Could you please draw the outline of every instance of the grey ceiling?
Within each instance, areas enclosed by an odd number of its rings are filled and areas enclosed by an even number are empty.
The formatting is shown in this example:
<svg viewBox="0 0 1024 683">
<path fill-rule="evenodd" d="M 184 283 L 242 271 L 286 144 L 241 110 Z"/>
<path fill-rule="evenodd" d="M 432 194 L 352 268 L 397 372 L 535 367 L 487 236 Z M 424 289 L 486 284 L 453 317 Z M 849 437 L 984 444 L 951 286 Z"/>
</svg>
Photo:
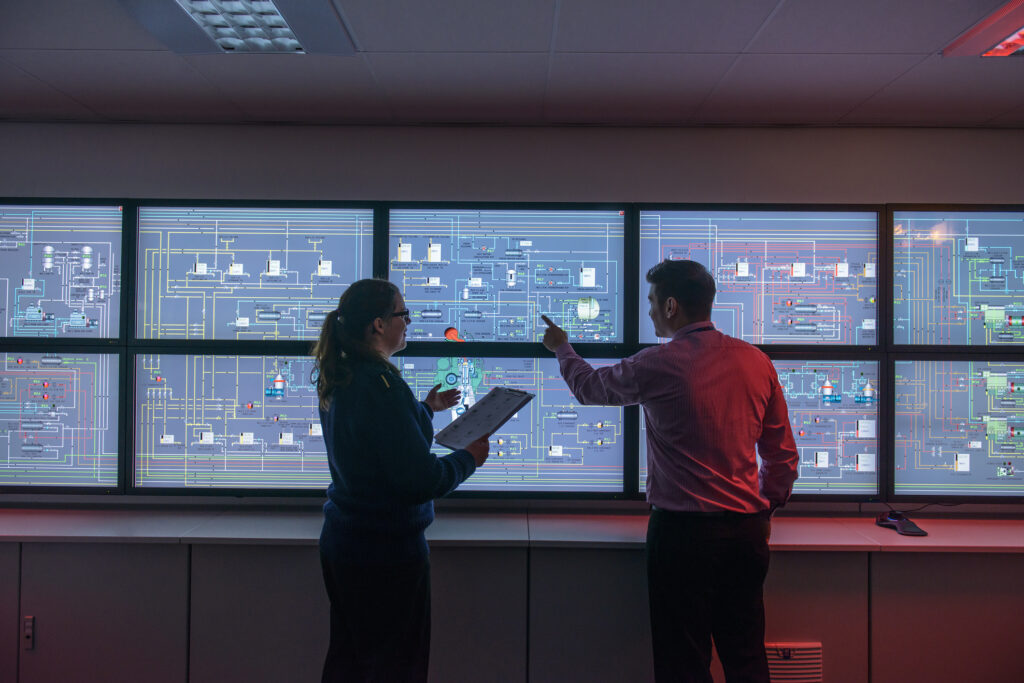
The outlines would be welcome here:
<svg viewBox="0 0 1024 683">
<path fill-rule="evenodd" d="M 356 55 L 174 54 L 132 19 L 117 0 L 0 0 L 0 119 L 22 121 L 257 122 L 395 124 L 438 123 L 670 125 L 853 125 L 1024 127 L 1024 58 L 941 57 L 942 49 L 1006 0 L 359 0 L 333 0 L 355 44 Z"/>
</svg>

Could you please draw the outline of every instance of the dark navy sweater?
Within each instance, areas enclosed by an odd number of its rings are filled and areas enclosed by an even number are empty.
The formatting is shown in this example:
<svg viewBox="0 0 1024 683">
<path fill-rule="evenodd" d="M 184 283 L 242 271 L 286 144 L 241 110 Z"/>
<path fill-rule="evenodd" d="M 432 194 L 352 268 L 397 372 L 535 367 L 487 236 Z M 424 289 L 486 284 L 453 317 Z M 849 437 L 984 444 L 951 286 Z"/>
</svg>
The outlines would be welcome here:
<svg viewBox="0 0 1024 683">
<path fill-rule="evenodd" d="M 432 410 L 416 398 L 404 380 L 381 363 L 356 363 L 352 379 L 346 387 L 335 390 L 328 410 L 319 410 L 332 479 L 327 491 L 328 500 L 324 507 L 325 523 L 320 547 L 339 561 L 364 564 L 397 563 L 413 560 L 428 553 L 424 530 L 434 519 L 433 499 L 448 494 L 475 471 L 475 461 L 469 452 L 460 449 L 440 458 L 430 452 L 433 437 Z"/>
</svg>

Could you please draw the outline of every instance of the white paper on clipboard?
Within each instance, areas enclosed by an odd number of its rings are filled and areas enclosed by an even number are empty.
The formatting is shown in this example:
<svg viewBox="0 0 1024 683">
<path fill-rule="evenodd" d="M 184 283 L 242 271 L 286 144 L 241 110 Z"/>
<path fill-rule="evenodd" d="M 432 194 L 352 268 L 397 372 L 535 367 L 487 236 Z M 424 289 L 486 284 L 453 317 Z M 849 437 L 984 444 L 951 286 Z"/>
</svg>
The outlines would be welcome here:
<svg viewBox="0 0 1024 683">
<path fill-rule="evenodd" d="M 534 395 L 524 391 L 503 387 L 495 387 L 454 421 L 436 434 L 434 439 L 436 443 L 456 450 L 464 448 L 481 437 L 494 433 L 520 409 L 533 399 Z"/>
</svg>

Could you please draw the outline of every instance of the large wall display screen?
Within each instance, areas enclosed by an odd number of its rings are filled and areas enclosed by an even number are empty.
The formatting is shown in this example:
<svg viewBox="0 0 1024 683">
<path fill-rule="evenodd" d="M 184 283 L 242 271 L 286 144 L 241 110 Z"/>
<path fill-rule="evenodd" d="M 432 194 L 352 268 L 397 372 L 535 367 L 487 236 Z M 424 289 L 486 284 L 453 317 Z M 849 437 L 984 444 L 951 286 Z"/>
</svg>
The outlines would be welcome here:
<svg viewBox="0 0 1024 683">
<path fill-rule="evenodd" d="M 135 381 L 135 457 L 134 480 L 137 487 L 212 488 L 326 489 L 330 479 L 317 405 L 317 393 L 309 378 L 314 359 L 305 357 L 210 355 L 144 355 L 136 356 Z"/>
<path fill-rule="evenodd" d="M 1024 362 L 966 361 L 922 361 L 895 362 L 895 493 L 913 495 L 985 496 L 1024 496 Z"/>
<path fill-rule="evenodd" d="M 878 404 L 879 382 L 877 361 L 776 361 L 774 363 L 785 395 L 794 437 L 799 454 L 799 475 L 793 489 L 793 493 L 823 495 L 878 495 Z M 640 484 L 643 491 L 647 477 L 646 432 L 641 419 L 641 441 Z"/>
<path fill-rule="evenodd" d="M 698 261 L 707 267 L 716 280 L 717 293 L 712 320 L 724 333 L 758 344 L 875 344 L 877 339 L 877 214 L 871 212 L 683 211 L 642 211 L 640 218 L 641 279 L 650 267 L 665 259 Z M 646 312 L 649 285 L 642 279 L 640 298 L 641 321 L 640 342 L 658 342 Z"/>
<path fill-rule="evenodd" d="M 1024 342 L 1024 213 L 964 212 L 929 212 L 894 212 L 894 341 L 899 344 L 984 345 L 1017 344 Z"/>
<path fill-rule="evenodd" d="M 355 280 L 372 275 L 373 216 L 371 210 L 256 208 L 173 208 L 141 207 L 139 217 L 136 337 L 150 339 L 296 340 L 317 338 L 326 313 L 335 308 L 341 294 Z"/>
<path fill-rule="evenodd" d="M 459 490 L 558 492 L 621 492 L 623 487 L 623 408 L 579 405 L 561 378 L 556 361 L 550 358 L 404 357 L 397 359 L 404 377 L 418 398 L 423 399 L 431 387 L 440 383 L 443 389 L 459 388 L 462 402 L 450 410 L 434 415 L 434 429 L 439 431 L 495 386 L 512 387 L 535 394 L 535 398 L 491 437 L 490 455 L 486 464 L 461 486 Z M 597 367 L 615 362 L 608 360 L 590 361 Z M 449 449 L 434 445 L 437 455 L 449 453 Z"/>
<path fill-rule="evenodd" d="M 119 206 L 54 206 L 0 205 L 0 337 L 50 337 L 119 338 L 122 212 Z"/>
<path fill-rule="evenodd" d="M 118 356 L 108 354 L 3 352 L 0 373 L 0 486 L 116 487 L 118 472 Z"/>
<path fill-rule="evenodd" d="M 624 211 L 392 210 L 390 214 L 389 278 L 400 287 L 413 319 L 407 334 L 409 340 L 498 341 L 533 342 L 541 340 L 545 327 L 539 316 L 544 313 L 566 330 L 572 341 L 617 342 L 622 340 L 623 311 L 622 298 L 624 243 Z"/>
</svg>

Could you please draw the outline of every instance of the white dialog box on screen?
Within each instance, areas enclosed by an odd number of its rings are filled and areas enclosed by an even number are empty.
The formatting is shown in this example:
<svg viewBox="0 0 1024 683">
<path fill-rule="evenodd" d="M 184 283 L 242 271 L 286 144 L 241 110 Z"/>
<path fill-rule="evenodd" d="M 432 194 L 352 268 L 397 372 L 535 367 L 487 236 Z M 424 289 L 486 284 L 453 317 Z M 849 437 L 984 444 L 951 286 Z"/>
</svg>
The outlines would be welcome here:
<svg viewBox="0 0 1024 683">
<path fill-rule="evenodd" d="M 857 438 L 876 438 L 876 421 L 869 419 L 859 419 L 857 422 Z"/>
<path fill-rule="evenodd" d="M 735 274 L 738 277 L 748 277 L 750 273 L 749 270 L 749 262 L 742 261 L 736 263 Z"/>
<path fill-rule="evenodd" d="M 792 277 L 797 277 L 799 278 L 806 277 L 806 263 L 800 262 L 794 262 L 791 266 L 791 273 Z"/>
<path fill-rule="evenodd" d="M 280 261 L 278 260 L 268 260 L 267 265 L 267 274 L 271 276 L 278 276 L 281 274 Z"/>
<path fill-rule="evenodd" d="M 311 422 L 309 425 L 309 435 L 315 437 L 321 437 L 323 434 L 322 429 L 322 425 L 318 422 Z"/>
<path fill-rule="evenodd" d="M 332 265 L 333 265 L 331 260 L 324 260 L 322 259 L 318 261 L 318 276 L 332 276 Z"/>
<path fill-rule="evenodd" d="M 954 471 L 960 473 L 966 473 L 970 471 L 970 453 L 957 453 L 955 457 L 954 466 Z"/>
<path fill-rule="evenodd" d="M 161 445 L 171 445 L 175 444 L 175 438 L 173 434 L 161 434 L 159 441 Z"/>
<path fill-rule="evenodd" d="M 235 325 L 237 329 L 238 328 L 245 329 L 249 327 L 250 321 L 249 317 L 236 317 Z"/>
<path fill-rule="evenodd" d="M 965 252 L 979 252 L 979 241 L 978 237 L 967 237 L 965 243 Z"/>
<path fill-rule="evenodd" d="M 865 263 L 864 270 L 864 276 L 870 278 L 876 277 L 877 273 L 877 264 L 873 262 Z"/>
<path fill-rule="evenodd" d="M 240 445 L 254 445 L 254 432 L 242 432 L 240 435 Z"/>
<path fill-rule="evenodd" d="M 35 290 L 35 278 L 24 278 L 22 281 L 22 290 Z"/>
<path fill-rule="evenodd" d="M 200 438 L 199 443 L 202 445 L 213 445 L 215 442 L 215 437 L 214 432 L 210 431 L 201 431 L 200 434 Z"/>
<path fill-rule="evenodd" d="M 441 278 L 438 276 L 431 276 L 427 278 L 427 286 L 436 287 L 441 286 Z"/>
<path fill-rule="evenodd" d="M 873 453 L 858 453 L 857 456 L 856 472 L 876 472 L 876 455 Z"/>
<path fill-rule="evenodd" d="M 430 242 L 428 246 L 428 262 L 432 262 L 436 263 L 442 261 L 442 253 L 441 244 Z"/>
<path fill-rule="evenodd" d="M 196 262 L 193 269 L 195 274 L 200 275 L 206 275 L 208 272 L 208 268 L 206 263 L 200 262 Z"/>
<path fill-rule="evenodd" d="M 397 260 L 400 262 L 412 262 L 412 245 L 409 243 L 404 243 L 399 240 L 398 247 Z"/>
<path fill-rule="evenodd" d="M 281 432 L 279 436 L 279 445 L 293 445 L 294 441 L 293 438 L 293 434 L 290 432 Z"/>
<path fill-rule="evenodd" d="M 596 287 L 596 268 L 588 267 L 580 267 L 580 287 Z"/>
<path fill-rule="evenodd" d="M 244 275 L 244 264 L 240 263 L 231 263 L 229 266 L 228 274 L 237 276 Z"/>
<path fill-rule="evenodd" d="M 866 330 L 876 330 L 876 323 L 875 319 L 865 318 L 863 321 L 862 329 Z"/>
<path fill-rule="evenodd" d="M 548 457 L 559 458 L 563 457 L 563 449 L 562 445 L 549 445 Z"/>
<path fill-rule="evenodd" d="M 828 451 L 815 451 L 815 468 L 820 469 L 824 469 L 829 467 L 829 455 Z"/>
<path fill-rule="evenodd" d="M 841 262 L 836 264 L 836 269 L 835 276 L 838 278 L 845 278 L 849 277 L 849 264 L 846 262 Z"/>
</svg>

